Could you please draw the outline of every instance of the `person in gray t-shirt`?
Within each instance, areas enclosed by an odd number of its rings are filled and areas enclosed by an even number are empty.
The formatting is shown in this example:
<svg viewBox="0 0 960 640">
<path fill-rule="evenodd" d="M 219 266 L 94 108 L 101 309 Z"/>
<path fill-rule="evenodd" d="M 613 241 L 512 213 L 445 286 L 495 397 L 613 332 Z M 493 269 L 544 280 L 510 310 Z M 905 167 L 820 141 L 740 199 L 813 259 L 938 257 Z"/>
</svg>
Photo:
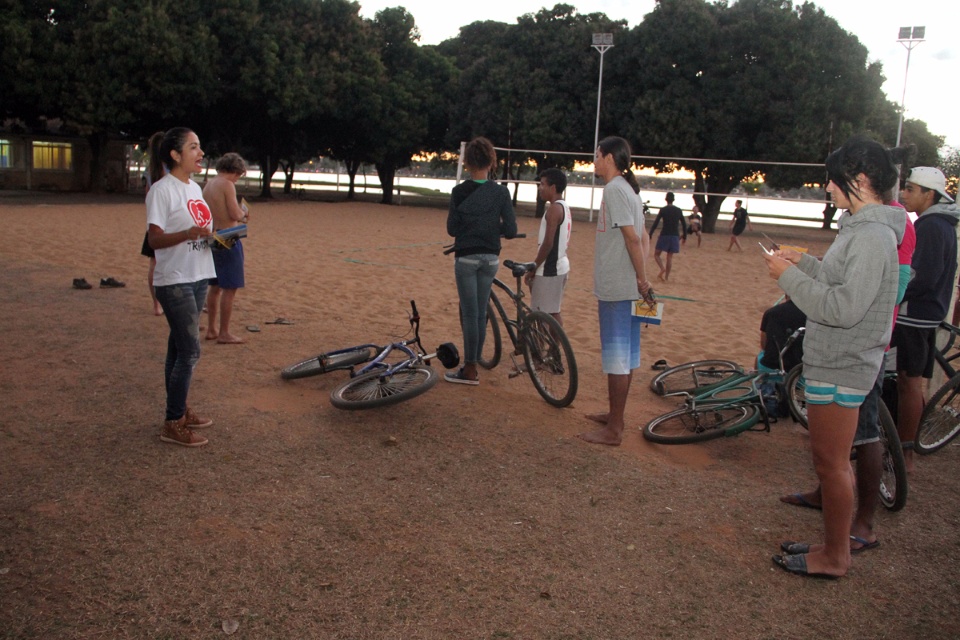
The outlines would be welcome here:
<svg viewBox="0 0 960 640">
<path fill-rule="evenodd" d="M 631 170 L 631 150 L 626 140 L 609 136 L 600 142 L 595 157 L 595 172 L 605 183 L 597 226 L 595 247 L 594 292 L 598 299 L 602 363 L 602 367 L 608 378 L 609 408 L 607 413 L 591 414 L 586 417 L 603 425 L 599 429 L 580 434 L 580 438 L 588 442 L 615 446 L 620 444 L 624 427 L 624 411 L 634 369 L 640 365 L 640 341 L 639 322 L 632 317 L 632 303 L 640 297 L 652 297 L 652 290 L 645 273 L 645 260 L 648 250 L 649 239 L 644 228 L 638 184 Z"/>
</svg>

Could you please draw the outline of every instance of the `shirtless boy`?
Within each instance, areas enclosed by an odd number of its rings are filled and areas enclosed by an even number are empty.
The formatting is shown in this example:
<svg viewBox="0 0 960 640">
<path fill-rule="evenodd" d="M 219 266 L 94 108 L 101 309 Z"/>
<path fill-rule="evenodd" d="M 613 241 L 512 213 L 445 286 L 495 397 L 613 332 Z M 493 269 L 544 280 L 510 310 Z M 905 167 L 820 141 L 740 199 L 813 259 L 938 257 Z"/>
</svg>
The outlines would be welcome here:
<svg viewBox="0 0 960 640">
<path fill-rule="evenodd" d="M 222 248 L 212 251 L 217 278 L 210 280 L 207 301 L 209 325 L 206 334 L 206 340 L 216 340 L 221 344 L 242 344 L 244 340 L 231 334 L 229 328 L 234 300 L 238 289 L 244 287 L 244 256 L 241 242 L 238 238 L 230 249 Z M 246 223 L 248 214 L 237 202 L 236 182 L 246 173 L 246 163 L 238 153 L 226 153 L 216 164 L 217 176 L 208 182 L 203 191 L 204 198 L 211 209 L 215 231 L 229 228 L 240 223 Z"/>
</svg>

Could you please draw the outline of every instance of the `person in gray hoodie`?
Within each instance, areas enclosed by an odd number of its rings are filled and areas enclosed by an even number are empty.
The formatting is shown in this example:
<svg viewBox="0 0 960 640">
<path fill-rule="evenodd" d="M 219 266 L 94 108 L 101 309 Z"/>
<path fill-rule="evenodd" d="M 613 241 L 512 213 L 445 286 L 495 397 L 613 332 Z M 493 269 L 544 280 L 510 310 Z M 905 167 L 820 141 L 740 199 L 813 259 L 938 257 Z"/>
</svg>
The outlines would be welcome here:
<svg viewBox="0 0 960 640">
<path fill-rule="evenodd" d="M 900 198 L 907 211 L 918 213 L 916 224 L 916 245 L 911 264 L 913 276 L 905 292 L 892 342 L 897 349 L 898 393 L 898 432 L 903 443 L 913 443 L 924 408 L 923 378 L 930 379 L 933 373 L 936 331 L 941 321 L 946 319 L 954 287 L 957 264 L 957 244 L 956 229 L 960 215 L 956 205 L 947 193 L 944 174 L 935 167 L 914 167 L 906 179 Z M 904 453 L 908 471 L 914 471 L 913 449 L 906 448 Z"/>
<path fill-rule="evenodd" d="M 897 299 L 899 270 L 896 247 L 903 238 L 906 222 L 902 211 L 882 204 L 884 195 L 895 185 L 899 174 L 888 149 L 868 138 L 856 136 L 827 157 L 828 191 L 839 208 L 850 210 L 836 239 L 821 260 L 786 249 L 764 256 L 770 275 L 807 316 L 803 361 L 811 446 L 814 464 L 822 489 L 822 509 L 825 533 L 823 545 L 807 545 L 807 552 L 773 556 L 773 562 L 790 573 L 828 577 L 844 576 L 851 565 L 850 533 L 854 504 L 854 490 L 849 455 L 857 425 L 859 407 L 876 380 L 892 330 L 892 309 Z M 783 550 L 796 548 L 796 543 L 782 543 Z"/>
</svg>

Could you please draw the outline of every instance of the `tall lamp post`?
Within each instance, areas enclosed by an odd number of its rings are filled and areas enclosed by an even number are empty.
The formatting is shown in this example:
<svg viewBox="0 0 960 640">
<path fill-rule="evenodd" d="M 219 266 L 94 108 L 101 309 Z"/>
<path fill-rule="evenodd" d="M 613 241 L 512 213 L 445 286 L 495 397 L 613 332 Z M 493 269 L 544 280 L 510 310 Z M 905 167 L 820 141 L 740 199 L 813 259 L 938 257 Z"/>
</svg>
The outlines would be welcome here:
<svg viewBox="0 0 960 640">
<path fill-rule="evenodd" d="M 593 148 L 595 153 L 598 146 L 599 139 L 599 123 L 601 100 L 604 55 L 607 50 L 613 47 L 613 33 L 594 33 L 592 36 L 592 48 L 596 49 L 600 54 L 600 62 L 597 101 L 597 109 L 594 144 Z M 594 171 L 592 178 L 589 221 L 592 221 L 594 209 L 594 197 L 596 182 L 596 175 Z"/>
<path fill-rule="evenodd" d="M 899 30 L 898 42 L 904 46 L 908 51 L 900 113 L 896 143 L 896 147 L 900 145 L 905 111 L 905 100 L 911 53 L 914 48 L 924 41 L 925 31 L 925 26 L 915 26 L 913 27 L 901 27 Z"/>
</svg>

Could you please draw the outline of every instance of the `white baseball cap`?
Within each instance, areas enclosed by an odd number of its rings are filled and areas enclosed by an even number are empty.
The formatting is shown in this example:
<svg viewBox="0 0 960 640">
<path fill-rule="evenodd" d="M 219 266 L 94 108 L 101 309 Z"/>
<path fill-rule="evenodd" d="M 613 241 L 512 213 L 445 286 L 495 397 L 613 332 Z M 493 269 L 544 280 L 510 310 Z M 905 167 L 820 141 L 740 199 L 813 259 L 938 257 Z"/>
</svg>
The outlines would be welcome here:
<svg viewBox="0 0 960 640">
<path fill-rule="evenodd" d="M 906 181 L 937 192 L 949 203 L 953 203 L 954 199 L 950 197 L 946 190 L 946 181 L 943 172 L 934 167 L 914 167 L 907 176 Z"/>
</svg>

